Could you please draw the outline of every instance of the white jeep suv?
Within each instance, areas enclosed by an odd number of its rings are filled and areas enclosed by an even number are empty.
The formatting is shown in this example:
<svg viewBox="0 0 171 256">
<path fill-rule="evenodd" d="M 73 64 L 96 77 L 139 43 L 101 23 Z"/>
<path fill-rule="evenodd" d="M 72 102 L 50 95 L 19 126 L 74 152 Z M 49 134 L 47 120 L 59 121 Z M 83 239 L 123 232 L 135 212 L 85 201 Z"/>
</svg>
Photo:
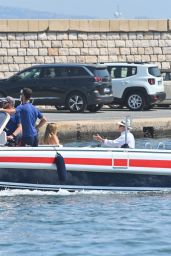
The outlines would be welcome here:
<svg viewBox="0 0 171 256">
<path fill-rule="evenodd" d="M 133 111 L 143 110 L 147 110 L 153 107 L 155 104 L 164 100 L 166 96 L 164 89 L 163 79 L 160 72 L 159 68 L 155 64 L 141 63 L 103 63 L 107 67 L 112 79 L 112 87 L 114 98 L 113 104 L 117 104 L 122 106 L 126 106 L 129 109 Z"/>
</svg>

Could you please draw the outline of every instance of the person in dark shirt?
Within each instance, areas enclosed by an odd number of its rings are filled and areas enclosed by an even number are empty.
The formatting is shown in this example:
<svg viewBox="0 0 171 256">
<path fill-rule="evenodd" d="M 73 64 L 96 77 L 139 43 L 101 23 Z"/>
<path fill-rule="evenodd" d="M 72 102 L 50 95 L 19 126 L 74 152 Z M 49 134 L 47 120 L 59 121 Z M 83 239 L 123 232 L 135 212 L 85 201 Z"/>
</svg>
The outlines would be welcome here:
<svg viewBox="0 0 171 256">
<path fill-rule="evenodd" d="M 34 106 L 32 104 L 30 101 L 31 96 L 32 94 L 32 90 L 29 88 L 23 88 L 20 93 L 21 104 L 14 109 L 12 110 L 6 110 L 6 112 L 10 114 L 15 112 L 20 114 L 22 129 L 22 133 L 21 146 L 26 146 L 26 145 L 35 147 L 38 146 L 38 130 L 46 123 L 46 119 L 40 111 Z M 36 125 L 37 118 L 38 119 L 40 119 L 39 123 Z"/>
<path fill-rule="evenodd" d="M 14 141 L 12 142 L 16 145 L 19 144 L 20 139 L 22 134 L 22 129 L 20 115 L 19 113 L 11 113 L 10 115 L 10 119 L 7 124 L 4 130 L 6 132 L 7 138 L 7 142 Z M 15 110 L 14 105 L 15 107 L 15 101 L 13 97 L 7 96 L 3 102 L 3 109 L 10 109 Z"/>
</svg>

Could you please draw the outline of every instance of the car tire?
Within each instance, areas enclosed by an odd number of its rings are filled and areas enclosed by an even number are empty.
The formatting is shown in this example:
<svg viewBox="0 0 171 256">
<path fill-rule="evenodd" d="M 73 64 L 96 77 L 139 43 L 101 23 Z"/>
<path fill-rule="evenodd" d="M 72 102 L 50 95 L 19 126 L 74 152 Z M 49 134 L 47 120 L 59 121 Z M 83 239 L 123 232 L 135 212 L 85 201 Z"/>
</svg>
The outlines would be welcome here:
<svg viewBox="0 0 171 256">
<path fill-rule="evenodd" d="M 133 93 L 129 93 L 126 98 L 126 105 L 129 110 L 136 111 L 142 110 L 145 106 L 145 98 L 143 94 L 144 93 L 138 92 L 131 92 Z"/>
<path fill-rule="evenodd" d="M 84 95 L 78 92 L 74 92 L 70 94 L 67 98 L 66 102 L 66 106 L 69 111 L 73 113 L 79 113 L 84 112 L 87 107 L 87 103 L 85 98 Z"/>
<path fill-rule="evenodd" d="M 88 110 L 93 113 L 93 112 L 97 112 L 99 110 L 103 107 L 103 104 L 91 104 L 93 105 L 88 105 L 87 110 Z"/>
</svg>

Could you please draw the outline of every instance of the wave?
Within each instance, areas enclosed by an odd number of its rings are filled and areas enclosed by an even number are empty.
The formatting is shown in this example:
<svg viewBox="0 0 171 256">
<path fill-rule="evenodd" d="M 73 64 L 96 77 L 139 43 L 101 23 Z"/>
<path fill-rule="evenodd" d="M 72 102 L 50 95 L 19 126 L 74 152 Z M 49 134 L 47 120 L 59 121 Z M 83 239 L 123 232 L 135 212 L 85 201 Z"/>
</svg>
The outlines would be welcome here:
<svg viewBox="0 0 171 256">
<path fill-rule="evenodd" d="M 171 190 L 167 189 L 165 189 L 158 191 L 113 191 L 93 190 L 90 191 L 88 189 L 87 191 L 85 190 L 70 192 L 69 191 L 64 189 L 60 189 L 58 192 L 50 191 L 28 190 L 30 189 L 6 189 L 0 191 L 0 197 L 4 197 L 23 196 L 60 196 L 87 195 L 85 194 L 92 195 L 135 195 L 156 195 L 167 194 L 171 194 Z"/>
</svg>

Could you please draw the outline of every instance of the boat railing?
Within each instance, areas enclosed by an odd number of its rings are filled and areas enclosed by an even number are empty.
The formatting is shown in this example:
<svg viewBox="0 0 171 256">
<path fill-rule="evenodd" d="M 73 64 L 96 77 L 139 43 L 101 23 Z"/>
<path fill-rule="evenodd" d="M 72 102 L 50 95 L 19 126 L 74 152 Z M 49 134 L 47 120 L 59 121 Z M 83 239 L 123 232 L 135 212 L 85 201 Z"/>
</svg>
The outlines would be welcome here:
<svg viewBox="0 0 171 256">
<path fill-rule="evenodd" d="M 166 149 L 166 147 L 165 143 L 161 142 L 159 142 L 158 146 L 157 144 L 157 149 Z"/>
<path fill-rule="evenodd" d="M 152 148 L 156 149 L 154 148 L 159 149 L 166 149 L 166 146 L 164 142 L 159 142 L 157 146 L 157 147 L 151 143 L 150 142 L 146 142 L 145 145 L 145 149 L 154 149 Z"/>
<path fill-rule="evenodd" d="M 152 144 L 150 142 L 146 142 L 145 145 L 145 149 L 152 149 Z"/>
</svg>

